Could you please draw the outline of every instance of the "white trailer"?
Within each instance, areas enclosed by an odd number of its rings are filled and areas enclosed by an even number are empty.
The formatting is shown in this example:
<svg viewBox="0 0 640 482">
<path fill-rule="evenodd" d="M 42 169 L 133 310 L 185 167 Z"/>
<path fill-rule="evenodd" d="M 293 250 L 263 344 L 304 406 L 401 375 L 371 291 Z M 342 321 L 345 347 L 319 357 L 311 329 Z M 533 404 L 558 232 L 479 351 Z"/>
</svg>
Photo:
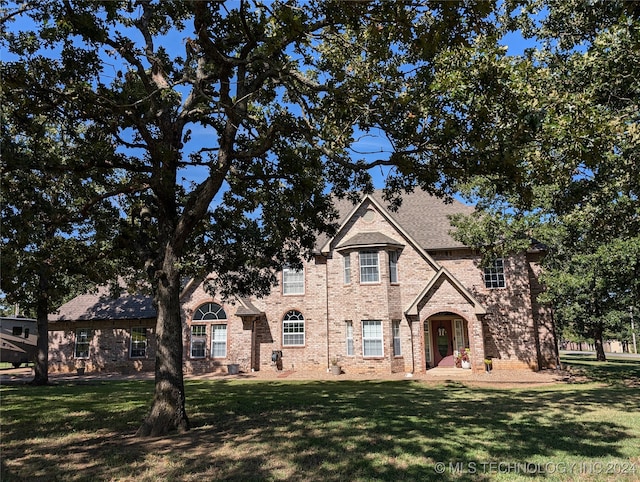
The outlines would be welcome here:
<svg viewBox="0 0 640 482">
<path fill-rule="evenodd" d="M 33 319 L 14 317 L 0 317 L 0 362 L 6 363 L 10 363 L 17 369 L 21 364 L 30 362 L 35 359 L 37 351 L 37 321 Z"/>
</svg>

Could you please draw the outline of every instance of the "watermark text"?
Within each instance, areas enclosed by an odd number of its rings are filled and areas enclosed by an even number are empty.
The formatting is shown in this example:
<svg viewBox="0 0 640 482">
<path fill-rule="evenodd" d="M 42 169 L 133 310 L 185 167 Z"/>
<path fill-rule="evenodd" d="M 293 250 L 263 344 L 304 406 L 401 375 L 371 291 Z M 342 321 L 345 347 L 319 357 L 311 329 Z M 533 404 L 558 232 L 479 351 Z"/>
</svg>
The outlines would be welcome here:
<svg viewBox="0 0 640 482">
<path fill-rule="evenodd" d="M 536 474 L 599 475 L 603 474 L 624 476 L 640 474 L 640 468 L 631 462 L 599 462 L 595 461 L 577 462 L 551 462 L 547 463 L 529 462 L 475 461 L 450 461 L 448 462 L 437 462 L 434 467 L 434 471 L 439 474 L 449 473 L 456 474 L 518 474 L 527 475 Z"/>
</svg>

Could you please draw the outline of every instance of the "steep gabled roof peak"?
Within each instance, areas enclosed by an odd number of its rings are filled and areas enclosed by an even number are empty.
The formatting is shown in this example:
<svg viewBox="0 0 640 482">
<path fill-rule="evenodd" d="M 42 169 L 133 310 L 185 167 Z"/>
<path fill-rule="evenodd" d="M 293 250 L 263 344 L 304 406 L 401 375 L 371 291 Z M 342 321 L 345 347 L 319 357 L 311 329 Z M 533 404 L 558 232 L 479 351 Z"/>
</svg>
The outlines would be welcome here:
<svg viewBox="0 0 640 482">
<path fill-rule="evenodd" d="M 336 199 L 335 206 L 339 213 L 338 223 L 342 229 L 359 208 L 368 203 L 383 211 L 393 222 L 411 236 L 422 249 L 427 250 L 447 249 L 464 247 L 464 245 L 453 238 L 450 233 L 453 229 L 450 223 L 449 216 L 457 213 L 470 214 L 474 211 L 474 207 L 453 199 L 448 202 L 417 188 L 413 192 L 401 194 L 401 203 L 397 210 L 391 209 L 388 202 L 384 198 L 382 190 L 376 190 L 372 194 L 362 195 L 360 203 L 355 205 L 348 199 Z M 325 249 L 330 239 L 321 236 L 317 243 L 318 250 Z"/>
</svg>

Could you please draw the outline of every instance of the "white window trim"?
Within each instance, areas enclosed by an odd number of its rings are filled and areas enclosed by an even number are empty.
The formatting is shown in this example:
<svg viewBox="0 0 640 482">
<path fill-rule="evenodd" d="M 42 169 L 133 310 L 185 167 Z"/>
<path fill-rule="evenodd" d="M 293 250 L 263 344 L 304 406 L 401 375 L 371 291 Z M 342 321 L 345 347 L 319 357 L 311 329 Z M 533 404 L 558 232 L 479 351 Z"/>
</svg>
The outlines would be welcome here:
<svg viewBox="0 0 640 482">
<path fill-rule="evenodd" d="M 380 268 L 379 251 L 364 250 L 359 252 L 359 259 L 360 281 L 361 284 L 380 284 Z M 371 280 L 363 281 L 363 269 L 368 268 L 373 268 L 375 265 L 363 265 L 363 254 L 375 254 L 376 258 L 376 262 L 375 266 L 376 270 L 376 280 Z"/>
<path fill-rule="evenodd" d="M 352 283 L 351 282 L 351 257 L 350 253 L 347 253 L 343 255 L 343 283 L 347 285 Z"/>
<path fill-rule="evenodd" d="M 401 335 L 400 331 L 401 329 L 400 324 L 401 326 L 401 320 L 393 320 L 392 323 L 393 352 L 394 357 L 402 357 L 402 350 Z"/>
<path fill-rule="evenodd" d="M 224 309 L 220 304 L 213 302 L 210 302 L 199 305 L 195 311 L 192 319 L 199 324 L 202 322 L 213 321 L 222 321 L 227 319 L 226 313 Z"/>
<path fill-rule="evenodd" d="M 381 320 L 362 320 L 362 352 L 364 358 L 384 358 L 384 336 L 382 322 Z M 379 324 L 380 328 L 380 338 L 373 338 L 365 337 L 365 323 L 374 323 Z M 373 355 L 365 353 L 365 342 L 370 340 L 379 340 L 380 344 L 381 354 L 377 354 Z"/>
<path fill-rule="evenodd" d="M 506 288 L 505 264 L 503 258 L 497 258 L 489 265 L 484 267 L 483 272 L 483 280 L 486 289 L 502 289 Z M 497 284 L 497 287 L 492 285 Z"/>
<path fill-rule="evenodd" d="M 211 346 L 210 350 L 211 358 L 219 358 L 217 359 L 227 358 L 228 338 L 228 325 L 226 324 L 217 323 L 211 325 Z M 215 355 L 215 351 L 214 346 L 217 344 L 224 345 L 224 355 Z M 219 327 L 224 327 L 224 340 L 216 340 L 215 335 L 216 331 L 221 331 Z"/>
<path fill-rule="evenodd" d="M 129 357 L 132 359 L 142 359 L 147 357 L 148 343 L 148 328 L 144 327 L 132 327 L 130 330 L 130 338 Z M 144 335 L 144 355 L 133 355 L 134 343 L 134 338 L 133 334 L 134 330 L 141 330 Z"/>
<path fill-rule="evenodd" d="M 190 345 L 190 350 L 189 354 L 191 359 L 201 359 L 206 358 L 207 344 L 207 324 L 197 323 L 192 325 L 191 324 Z M 203 341 L 204 343 L 204 354 L 201 356 L 193 356 L 193 344 L 194 340 Z M 204 326 L 204 335 L 198 334 L 194 336 L 193 329 L 196 326 Z"/>
<path fill-rule="evenodd" d="M 353 326 L 353 322 L 350 320 L 346 320 L 345 324 L 346 330 L 346 356 L 355 356 L 354 336 Z"/>
<path fill-rule="evenodd" d="M 304 347 L 306 343 L 306 321 L 302 313 L 296 310 L 290 310 L 284 315 L 282 322 L 282 343 L 283 347 Z M 302 332 L 285 333 L 285 325 L 290 324 L 299 324 L 302 323 Z M 302 335 L 302 343 L 287 343 L 286 339 L 286 335 L 293 335 L 297 336 Z M 301 319 L 287 319 L 290 313 L 298 313 Z"/>
<path fill-rule="evenodd" d="M 389 279 L 391 284 L 399 284 L 398 269 L 398 251 L 388 251 L 389 265 Z M 394 277 L 395 275 L 395 279 L 393 279 Z"/>
<path fill-rule="evenodd" d="M 453 319 L 454 327 L 454 340 L 455 338 L 454 346 L 456 350 L 460 352 L 465 349 L 466 345 L 466 341 L 464 335 L 464 325 L 462 319 Z"/>
<path fill-rule="evenodd" d="M 305 272 L 304 267 L 300 270 L 296 270 L 292 268 L 285 266 L 282 271 L 282 294 L 286 296 L 297 296 L 305 294 Z M 287 281 L 287 277 L 289 273 L 297 275 L 301 275 L 302 281 L 302 286 L 301 291 L 288 292 L 288 289 L 291 289 L 291 286 L 297 284 L 297 280 L 296 282 Z"/>
<path fill-rule="evenodd" d="M 88 359 L 90 354 L 90 350 L 91 344 L 94 334 L 92 329 L 88 328 L 78 328 L 75 333 L 74 358 L 79 359 Z M 78 356 L 78 341 L 80 332 L 87 332 L 86 339 L 87 341 L 81 343 L 87 345 L 86 355 Z"/>
</svg>

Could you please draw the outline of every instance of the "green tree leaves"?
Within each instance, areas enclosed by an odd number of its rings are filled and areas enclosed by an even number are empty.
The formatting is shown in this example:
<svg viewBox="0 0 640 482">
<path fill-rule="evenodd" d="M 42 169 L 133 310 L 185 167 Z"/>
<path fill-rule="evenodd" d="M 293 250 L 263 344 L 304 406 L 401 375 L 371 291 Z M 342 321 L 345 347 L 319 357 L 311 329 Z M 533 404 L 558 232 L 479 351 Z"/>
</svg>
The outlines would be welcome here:
<svg viewBox="0 0 640 482">
<path fill-rule="evenodd" d="M 589 3 L 568 1 L 564 2 L 528 2 L 520 20 L 529 26 L 527 32 L 539 42 L 538 48 L 527 53 L 528 61 L 520 60 L 510 83 L 511 89 L 523 94 L 517 99 L 525 106 L 520 110 L 534 115 L 530 141 L 516 151 L 524 168 L 517 171 L 521 177 L 500 191 L 492 177 L 476 178 L 464 188 L 469 196 L 477 198 L 484 214 L 468 220 L 457 219 L 460 238 L 492 251 L 498 247 L 508 250 L 523 249 L 523 240 L 534 239 L 547 246 L 545 279 L 548 289 L 544 297 L 556 305 L 560 327 L 569 327 L 581 335 L 595 339 L 602 360 L 602 334 L 607 328 L 614 331 L 629 303 L 640 296 L 637 271 L 640 224 L 640 178 L 636 167 L 640 150 L 638 134 L 640 89 L 637 57 L 640 38 L 637 4 L 622 1 Z M 546 13 L 533 18 L 529 14 L 542 6 Z"/>
</svg>

